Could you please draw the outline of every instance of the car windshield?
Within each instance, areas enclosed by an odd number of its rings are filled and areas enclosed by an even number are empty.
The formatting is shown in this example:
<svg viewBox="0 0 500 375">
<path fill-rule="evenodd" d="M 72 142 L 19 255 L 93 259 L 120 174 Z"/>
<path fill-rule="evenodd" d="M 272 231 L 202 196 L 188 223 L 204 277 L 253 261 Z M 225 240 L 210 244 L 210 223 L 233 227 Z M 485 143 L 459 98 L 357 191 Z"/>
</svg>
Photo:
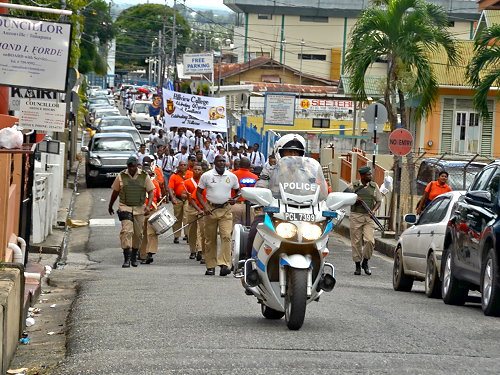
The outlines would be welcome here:
<svg viewBox="0 0 500 375">
<path fill-rule="evenodd" d="M 89 100 L 89 103 L 92 104 L 110 104 L 109 100 L 106 98 L 100 98 L 96 99 L 93 99 Z"/>
<path fill-rule="evenodd" d="M 129 126 L 133 127 L 133 125 L 129 119 L 128 118 L 118 119 L 114 119 L 106 118 L 108 119 L 103 119 L 100 125 L 100 127 L 120 126 Z"/>
<path fill-rule="evenodd" d="M 136 146 L 134 142 L 131 138 L 127 137 L 119 138 L 115 137 L 113 138 L 96 138 L 93 140 L 92 149 L 91 151 L 136 151 Z"/>
<path fill-rule="evenodd" d="M 113 116 L 117 114 L 116 111 L 103 111 L 101 112 L 96 112 L 96 113 L 95 117 L 98 118 L 109 116 Z"/>
<path fill-rule="evenodd" d="M 148 113 L 149 111 L 149 104 L 147 103 L 136 103 L 134 106 L 133 112 L 138 113 Z"/>
<path fill-rule="evenodd" d="M 140 144 L 143 142 L 140 135 L 134 127 L 131 127 L 130 130 L 127 130 L 121 129 L 117 131 L 116 129 L 110 128 L 105 128 L 100 132 L 105 133 L 116 132 L 130 134 L 134 140 L 135 143 Z"/>
<path fill-rule="evenodd" d="M 271 177 L 270 183 L 270 187 L 274 197 L 282 199 L 289 204 L 306 204 L 304 203 L 315 204 L 317 201 L 316 196 L 321 200 L 326 199 L 328 194 L 328 187 L 322 171 L 322 167 L 315 159 L 296 156 L 288 156 L 280 159 L 275 168 L 275 170 Z"/>
</svg>

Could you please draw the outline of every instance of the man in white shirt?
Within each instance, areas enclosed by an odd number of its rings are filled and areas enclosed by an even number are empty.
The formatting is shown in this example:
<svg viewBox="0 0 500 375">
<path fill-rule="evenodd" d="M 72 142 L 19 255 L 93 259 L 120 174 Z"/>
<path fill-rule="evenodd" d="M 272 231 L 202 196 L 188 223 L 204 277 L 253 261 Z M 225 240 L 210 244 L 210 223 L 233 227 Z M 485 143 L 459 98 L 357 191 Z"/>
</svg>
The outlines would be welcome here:
<svg viewBox="0 0 500 375">
<path fill-rule="evenodd" d="M 137 153 L 137 163 L 138 165 L 142 165 L 143 160 L 145 156 L 149 156 L 149 153 L 147 149 L 145 144 L 141 144 L 138 152 Z"/>
<path fill-rule="evenodd" d="M 178 129 L 178 134 L 174 136 L 171 142 L 171 148 L 173 148 L 175 152 L 180 152 L 182 147 L 185 146 L 187 150 L 189 146 L 188 138 L 186 137 L 181 129 Z"/>
<path fill-rule="evenodd" d="M 200 130 L 199 129 L 195 131 L 195 136 L 190 139 L 190 151 L 192 152 L 195 148 L 196 147 L 201 150 L 203 148 L 205 139 L 204 139 Z"/>
<path fill-rule="evenodd" d="M 175 160 L 174 151 L 172 150 L 167 150 L 165 147 L 163 154 L 158 158 L 157 163 L 158 167 L 162 170 L 164 177 L 166 185 L 168 185 L 168 182 L 171 176 L 175 169 L 174 164 Z"/>
<path fill-rule="evenodd" d="M 162 146 L 167 146 L 168 142 L 169 144 L 167 136 L 166 137 L 165 132 L 163 129 L 159 129 L 159 133 L 155 138 L 155 142 L 157 146 L 161 145 Z"/>
<path fill-rule="evenodd" d="M 215 158 L 214 169 L 208 171 L 201 176 L 196 193 L 197 199 L 203 204 L 206 244 L 206 252 L 205 256 L 206 264 L 206 270 L 205 275 L 214 275 L 216 265 L 220 266 L 220 276 L 226 276 L 230 274 L 231 260 L 231 249 L 232 213 L 231 206 L 235 201 L 231 198 L 233 189 L 237 195 L 240 189 L 238 178 L 231 172 L 226 170 L 224 157 L 219 155 Z M 221 245 L 220 255 L 218 257 L 217 244 L 217 235 L 218 231 L 220 235 Z M 206 189 L 206 202 L 202 194 Z"/>
<path fill-rule="evenodd" d="M 259 150 L 259 144 L 255 143 L 252 151 L 248 156 L 252 165 L 253 165 L 255 175 L 256 174 L 260 174 L 266 161 L 266 160 L 263 154 Z"/>
<path fill-rule="evenodd" d="M 174 166 L 174 169 L 176 169 L 180 162 L 183 161 L 187 163 L 189 156 L 189 155 L 187 151 L 187 146 L 182 146 L 181 148 L 181 152 L 175 155 L 174 159 L 175 158 L 173 166 Z"/>
<path fill-rule="evenodd" d="M 230 143 L 230 146 L 233 148 L 239 149 L 240 145 L 241 145 L 239 141 L 238 142 L 238 137 L 239 136 L 235 135 L 233 137 L 233 142 Z"/>
</svg>

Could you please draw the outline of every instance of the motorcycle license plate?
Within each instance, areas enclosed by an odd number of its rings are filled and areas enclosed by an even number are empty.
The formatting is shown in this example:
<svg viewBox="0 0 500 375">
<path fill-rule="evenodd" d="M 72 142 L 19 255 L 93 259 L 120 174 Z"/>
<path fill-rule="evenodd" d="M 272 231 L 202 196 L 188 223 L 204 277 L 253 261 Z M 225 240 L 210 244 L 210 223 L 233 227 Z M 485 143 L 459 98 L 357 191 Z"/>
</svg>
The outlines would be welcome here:
<svg viewBox="0 0 500 375">
<path fill-rule="evenodd" d="M 290 212 L 285 212 L 284 215 L 285 220 L 290 221 L 309 221 L 307 222 L 315 221 L 315 214 L 300 213 Z"/>
</svg>

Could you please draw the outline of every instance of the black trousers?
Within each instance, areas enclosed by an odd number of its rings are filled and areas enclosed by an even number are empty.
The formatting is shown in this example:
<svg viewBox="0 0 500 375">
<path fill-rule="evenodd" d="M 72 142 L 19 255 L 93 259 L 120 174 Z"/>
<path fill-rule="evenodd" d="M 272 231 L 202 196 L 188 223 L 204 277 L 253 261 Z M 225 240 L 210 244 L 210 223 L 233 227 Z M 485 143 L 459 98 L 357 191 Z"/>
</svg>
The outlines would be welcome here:
<svg viewBox="0 0 500 375">
<path fill-rule="evenodd" d="M 257 225 L 264 222 L 265 215 L 263 214 L 259 214 L 261 215 L 257 215 L 252 223 L 248 236 L 246 255 L 246 259 L 248 259 L 251 257 L 253 245 L 254 240 L 257 233 Z"/>
</svg>

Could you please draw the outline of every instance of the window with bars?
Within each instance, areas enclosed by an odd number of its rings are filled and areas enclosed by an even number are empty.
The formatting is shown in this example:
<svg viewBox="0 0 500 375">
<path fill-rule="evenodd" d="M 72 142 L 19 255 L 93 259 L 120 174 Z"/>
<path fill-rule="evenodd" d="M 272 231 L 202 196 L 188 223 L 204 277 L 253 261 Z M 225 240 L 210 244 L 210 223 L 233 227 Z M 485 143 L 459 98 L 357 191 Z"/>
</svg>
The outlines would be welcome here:
<svg viewBox="0 0 500 375">
<path fill-rule="evenodd" d="M 330 120 L 328 119 L 313 119 L 313 122 L 312 127 L 315 128 L 330 128 Z"/>
</svg>

